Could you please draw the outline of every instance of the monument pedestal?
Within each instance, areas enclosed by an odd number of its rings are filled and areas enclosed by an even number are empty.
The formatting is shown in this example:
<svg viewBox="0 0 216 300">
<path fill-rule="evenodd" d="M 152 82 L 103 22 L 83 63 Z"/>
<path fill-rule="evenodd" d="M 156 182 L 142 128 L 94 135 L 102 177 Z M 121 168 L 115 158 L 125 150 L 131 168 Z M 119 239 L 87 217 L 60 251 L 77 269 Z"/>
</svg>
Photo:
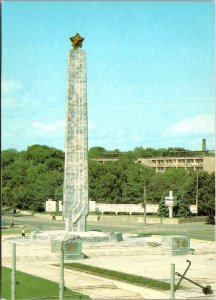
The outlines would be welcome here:
<svg viewBox="0 0 216 300">
<path fill-rule="evenodd" d="M 186 236 L 162 236 L 161 239 L 162 248 L 165 253 L 170 254 L 174 256 L 181 255 L 185 255 L 190 254 L 190 238 Z"/>
<path fill-rule="evenodd" d="M 83 259 L 84 259 L 84 255 L 82 252 L 82 242 L 79 238 L 71 239 L 70 239 L 63 241 L 60 239 L 51 239 L 51 252 L 56 253 L 60 253 L 60 250 L 63 243 L 64 257 L 64 259 L 68 260 Z"/>
<path fill-rule="evenodd" d="M 30 238 L 39 241 L 49 242 L 51 246 L 51 252 L 59 253 L 62 242 L 64 246 L 64 255 L 65 259 L 80 259 L 84 258 L 84 254 L 82 252 L 82 244 L 85 243 L 113 242 L 113 241 L 120 242 L 123 240 L 122 233 L 117 232 L 115 233 L 106 233 L 95 231 L 77 232 L 79 231 L 69 232 L 65 230 L 58 230 L 56 231 L 45 231 L 37 232 L 35 231 L 31 233 Z"/>
<path fill-rule="evenodd" d="M 92 231 L 78 232 L 80 231 L 68 232 L 65 230 L 59 230 L 55 231 L 32 232 L 30 237 L 37 240 L 41 240 L 48 241 L 57 240 L 80 239 L 80 241 L 85 242 L 105 242 L 110 240 L 108 234 L 102 232 Z"/>
</svg>

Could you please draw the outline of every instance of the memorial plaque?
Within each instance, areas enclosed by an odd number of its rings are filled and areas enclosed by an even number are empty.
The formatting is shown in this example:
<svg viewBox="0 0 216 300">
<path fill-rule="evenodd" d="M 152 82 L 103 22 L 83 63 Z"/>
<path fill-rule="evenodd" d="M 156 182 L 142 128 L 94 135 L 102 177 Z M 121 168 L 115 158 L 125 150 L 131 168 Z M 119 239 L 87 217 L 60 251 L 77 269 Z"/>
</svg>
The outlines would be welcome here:
<svg viewBox="0 0 216 300">
<path fill-rule="evenodd" d="M 55 239 L 55 238 L 51 240 L 51 252 L 56 253 L 60 253 L 60 251 L 62 243 L 63 243 L 64 257 L 66 259 L 82 259 L 84 258 L 84 254 L 82 252 L 82 242 L 79 238 L 66 240 L 67 241 L 63 241 L 59 239 Z"/>
<path fill-rule="evenodd" d="M 190 250 L 190 238 L 186 236 L 162 236 L 161 240 L 162 248 L 163 250 L 169 254 L 176 255 L 185 255 L 189 254 Z"/>
</svg>

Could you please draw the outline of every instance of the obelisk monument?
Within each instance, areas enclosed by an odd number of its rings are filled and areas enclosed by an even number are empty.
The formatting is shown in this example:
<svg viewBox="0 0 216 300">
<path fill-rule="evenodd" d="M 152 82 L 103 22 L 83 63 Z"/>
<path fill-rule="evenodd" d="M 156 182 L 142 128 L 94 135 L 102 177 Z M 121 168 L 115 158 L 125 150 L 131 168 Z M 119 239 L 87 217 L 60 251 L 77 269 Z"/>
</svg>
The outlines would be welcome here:
<svg viewBox="0 0 216 300">
<path fill-rule="evenodd" d="M 68 231 L 77 231 L 82 232 L 86 230 L 86 219 L 88 212 L 88 136 L 87 103 L 87 83 L 86 60 L 86 52 L 81 49 L 84 38 L 82 38 L 78 33 L 70 39 L 72 43 L 73 49 L 69 51 L 68 60 L 67 87 L 66 129 L 65 152 L 64 188 L 63 203 L 63 209 L 65 224 L 65 229 Z"/>
</svg>

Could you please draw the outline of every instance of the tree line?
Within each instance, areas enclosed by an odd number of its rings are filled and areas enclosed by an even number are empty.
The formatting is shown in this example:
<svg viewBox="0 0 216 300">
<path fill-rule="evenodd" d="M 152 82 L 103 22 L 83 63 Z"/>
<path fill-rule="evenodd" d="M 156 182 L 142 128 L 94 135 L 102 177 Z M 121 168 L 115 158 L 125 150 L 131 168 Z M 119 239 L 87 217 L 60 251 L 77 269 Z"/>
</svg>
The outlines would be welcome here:
<svg viewBox="0 0 216 300">
<path fill-rule="evenodd" d="M 102 157 L 99 154 L 106 152 L 114 153 L 118 152 L 117 150 L 109 151 L 101 147 L 94 147 L 89 150 L 89 199 L 104 203 L 138 203 L 143 202 L 144 184 L 146 188 L 147 203 L 155 204 L 160 203 L 159 215 L 168 215 L 168 210 L 164 205 L 164 197 L 168 196 L 170 189 L 177 198 L 177 205 L 174 211 L 175 216 L 190 216 L 189 206 L 196 203 L 196 196 L 198 197 L 199 207 L 199 215 L 207 215 L 213 217 L 215 212 L 215 173 L 209 174 L 203 171 L 198 172 L 181 169 L 169 169 L 163 173 L 157 172 L 152 168 L 139 164 L 135 163 L 134 158 L 137 157 L 137 148 L 119 155 L 117 162 L 111 162 L 103 164 L 96 162 L 92 158 Z M 45 201 L 49 198 L 62 199 L 63 191 L 64 163 L 64 152 L 55 148 L 42 145 L 29 146 L 26 151 L 18 151 L 11 149 L 2 151 L 2 204 L 11 208 L 26 209 L 30 209 L 36 211 L 44 211 L 45 205 Z"/>
<path fill-rule="evenodd" d="M 140 158 L 161 157 L 185 157 L 189 156 L 193 157 L 199 155 L 203 155 L 203 154 L 207 155 L 211 154 L 211 151 L 205 150 L 207 151 L 195 151 L 186 149 L 182 147 L 176 147 L 162 148 L 156 149 L 148 147 L 147 148 L 139 147 L 135 147 L 134 150 L 130 151 L 122 152 L 118 149 L 110 150 L 108 150 L 103 147 L 91 147 L 89 151 L 89 158 L 101 158 L 118 157 L 126 155 L 129 155 L 135 159 Z"/>
</svg>

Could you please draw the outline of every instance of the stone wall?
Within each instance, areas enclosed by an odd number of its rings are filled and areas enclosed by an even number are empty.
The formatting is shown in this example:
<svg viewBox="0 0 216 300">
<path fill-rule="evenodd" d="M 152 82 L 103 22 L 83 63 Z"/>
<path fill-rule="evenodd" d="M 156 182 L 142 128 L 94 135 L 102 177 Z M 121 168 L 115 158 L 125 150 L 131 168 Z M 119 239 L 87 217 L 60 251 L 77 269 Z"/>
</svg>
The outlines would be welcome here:
<svg viewBox="0 0 216 300">
<path fill-rule="evenodd" d="M 113 212 L 117 215 L 119 213 L 129 213 L 130 215 L 133 213 L 138 213 L 143 214 L 144 212 L 144 210 L 141 203 L 139 204 L 112 204 L 98 203 L 95 201 L 89 201 L 89 211 L 95 212 L 97 211 L 102 213 L 103 214 L 106 212 Z M 158 204 L 147 204 L 146 207 L 146 213 L 149 213 L 156 214 L 158 210 L 159 206 Z M 192 205 L 191 204 L 190 209 L 192 213 L 196 213 L 196 205 Z"/>
</svg>

